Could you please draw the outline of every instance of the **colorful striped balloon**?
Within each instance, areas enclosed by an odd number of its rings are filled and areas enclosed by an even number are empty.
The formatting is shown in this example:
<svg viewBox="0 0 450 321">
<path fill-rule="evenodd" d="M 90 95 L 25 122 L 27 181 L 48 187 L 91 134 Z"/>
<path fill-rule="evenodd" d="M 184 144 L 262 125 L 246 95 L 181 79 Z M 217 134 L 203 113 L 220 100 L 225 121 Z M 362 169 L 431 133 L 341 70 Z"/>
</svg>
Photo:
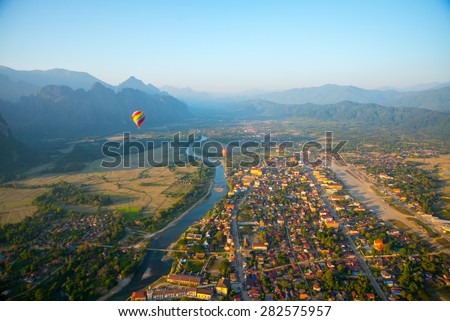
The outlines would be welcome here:
<svg viewBox="0 0 450 321">
<path fill-rule="evenodd" d="M 136 110 L 132 115 L 132 120 L 134 121 L 138 128 L 140 128 L 145 119 L 145 116 L 143 112 L 139 110 Z"/>
</svg>

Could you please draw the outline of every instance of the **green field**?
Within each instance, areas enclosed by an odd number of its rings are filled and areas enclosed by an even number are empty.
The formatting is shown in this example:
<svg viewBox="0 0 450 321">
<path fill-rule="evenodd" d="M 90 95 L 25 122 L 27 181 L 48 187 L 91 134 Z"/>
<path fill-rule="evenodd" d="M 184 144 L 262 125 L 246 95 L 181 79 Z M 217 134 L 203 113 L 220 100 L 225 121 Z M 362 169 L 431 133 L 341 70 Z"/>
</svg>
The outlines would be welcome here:
<svg viewBox="0 0 450 321">
<path fill-rule="evenodd" d="M 396 227 L 400 229 L 408 229 L 409 227 L 405 224 L 402 222 L 398 220 L 392 219 L 390 219 L 389 222 L 390 222 Z"/>
<path fill-rule="evenodd" d="M 139 216 L 151 216 L 162 210 L 168 209 L 192 189 L 191 184 L 182 184 L 184 178 L 197 176 L 198 168 L 194 167 L 176 167 L 172 169 L 165 167 L 152 167 L 138 168 L 138 155 L 134 153 L 131 157 L 131 168 L 127 169 L 122 168 L 106 169 L 100 166 L 101 160 L 92 161 L 82 171 L 70 173 L 47 173 L 43 174 L 38 170 L 30 171 L 29 176 L 19 181 L 9 183 L 8 187 L 0 187 L 0 224 L 15 223 L 33 214 L 36 209 L 31 203 L 37 196 L 49 190 L 52 185 L 63 181 L 80 186 L 89 192 L 111 197 L 112 204 L 105 208 L 121 212 L 127 220 L 134 220 Z M 94 211 L 94 208 L 72 206 L 66 209 L 87 212 Z"/>
<path fill-rule="evenodd" d="M 119 207 L 121 208 L 117 208 L 117 209 L 123 216 L 127 221 L 133 221 L 142 217 L 142 213 L 141 215 L 140 210 L 138 207 Z"/>
</svg>

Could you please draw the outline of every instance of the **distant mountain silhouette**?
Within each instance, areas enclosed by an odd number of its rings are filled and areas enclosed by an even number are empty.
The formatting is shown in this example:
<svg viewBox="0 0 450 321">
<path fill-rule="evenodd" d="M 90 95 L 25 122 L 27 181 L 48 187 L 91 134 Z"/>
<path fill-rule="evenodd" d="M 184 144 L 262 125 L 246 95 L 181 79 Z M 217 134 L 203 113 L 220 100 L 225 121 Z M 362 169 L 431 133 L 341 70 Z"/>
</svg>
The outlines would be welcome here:
<svg viewBox="0 0 450 321">
<path fill-rule="evenodd" d="M 165 91 L 191 105 L 195 106 L 219 108 L 228 106 L 231 102 L 244 101 L 251 99 L 260 99 L 282 104 L 304 104 L 308 103 L 319 104 L 333 104 L 345 101 L 351 101 L 361 103 L 372 103 L 385 106 L 402 107 L 413 107 L 430 109 L 440 111 L 450 111 L 450 101 L 449 97 L 450 89 L 450 84 L 441 84 L 436 83 L 425 85 L 418 85 L 414 91 L 384 90 L 371 90 L 360 88 L 353 86 L 343 86 L 330 84 L 319 87 L 297 88 L 276 92 L 269 92 L 253 94 L 251 93 L 244 93 L 233 95 L 229 95 L 200 92 L 196 92 L 189 88 L 162 87 Z M 427 88 L 427 90 L 418 91 L 420 88 Z"/>
<path fill-rule="evenodd" d="M 7 75 L 0 74 L 0 98 L 9 101 L 18 101 L 21 96 L 25 96 L 33 94 L 39 91 L 39 87 L 35 85 L 22 81 L 12 81 Z"/>
<path fill-rule="evenodd" d="M 394 89 L 403 92 L 414 92 L 427 90 L 443 88 L 444 87 L 448 87 L 450 86 L 450 82 L 441 83 L 437 82 L 433 82 L 429 83 L 426 83 L 418 84 L 404 88 L 398 89 Z"/>
<path fill-rule="evenodd" d="M 8 76 L 13 81 L 22 81 L 34 85 L 39 89 L 47 85 L 63 85 L 68 86 L 74 89 L 90 89 L 94 83 L 101 83 L 106 87 L 110 87 L 112 86 L 100 80 L 85 72 L 72 71 L 64 69 L 38 70 L 25 71 L 21 70 L 16 70 L 4 66 L 0 66 L 0 74 Z"/>
<path fill-rule="evenodd" d="M 199 92 L 195 91 L 188 87 L 183 88 L 179 88 L 170 86 L 165 86 L 161 88 L 161 89 L 179 99 L 190 102 L 199 102 L 206 101 L 210 100 L 214 98 L 211 94 L 204 92 Z"/>
<path fill-rule="evenodd" d="M 138 108 L 146 114 L 146 120 L 143 127 L 183 120 L 190 115 L 186 105 L 173 97 L 166 94 L 149 95 L 139 90 L 127 88 L 123 89 L 117 93 L 99 83 L 95 83 L 90 90 L 79 89 L 74 90 L 67 86 L 47 85 L 34 95 L 22 97 L 19 102 L 0 102 L 0 111 L 16 135 L 23 138 L 52 137 L 77 137 L 107 133 L 135 130 L 135 126 L 130 117 L 132 112 Z"/>
<path fill-rule="evenodd" d="M 430 109 L 440 111 L 450 112 L 450 86 L 445 87 L 418 92 L 408 92 L 403 94 L 399 97 L 389 102 L 390 106 L 395 106 L 416 107 Z"/>
<path fill-rule="evenodd" d="M 258 98 L 284 104 L 303 104 L 307 103 L 322 104 L 332 104 L 344 101 L 351 101 L 361 103 L 370 103 L 379 104 L 384 106 L 403 107 L 414 107 L 423 108 L 441 111 L 450 111 L 450 86 L 438 89 L 431 89 L 422 91 L 408 92 L 401 92 L 393 90 L 369 90 L 351 86 L 325 85 L 326 86 L 308 88 L 292 89 L 286 91 L 269 93 L 256 96 Z"/>
<path fill-rule="evenodd" d="M 256 117 L 268 119 L 291 119 L 296 118 L 309 119 L 323 121 L 333 121 L 347 124 L 348 125 L 357 125 L 374 128 L 379 127 L 389 128 L 392 130 L 399 130 L 426 135 L 431 135 L 442 138 L 450 138 L 450 129 L 448 125 L 450 122 L 450 113 L 410 107 L 387 107 L 375 104 L 365 104 L 345 101 L 334 104 L 319 105 L 310 103 L 297 105 L 280 104 L 263 100 L 250 100 L 228 106 L 229 114 L 244 117 Z"/>
<path fill-rule="evenodd" d="M 375 103 L 383 105 L 387 105 L 390 100 L 397 98 L 401 95 L 401 93 L 393 90 L 369 90 L 351 86 L 342 86 L 329 84 L 320 87 L 300 88 L 296 88 L 284 91 L 268 93 L 257 96 L 258 98 L 284 104 L 302 104 L 306 103 L 325 104 L 331 104 L 343 101 L 352 101 L 362 103 Z"/>
<path fill-rule="evenodd" d="M 154 86 L 150 84 L 146 84 L 140 80 L 135 78 L 136 77 L 132 76 L 122 83 L 117 86 L 117 89 L 120 90 L 128 88 L 139 90 L 146 93 L 150 95 L 158 94 L 162 94 L 162 93 L 159 89 Z"/>
<path fill-rule="evenodd" d="M 40 70 L 33 70 L 29 71 L 21 70 L 16 70 L 4 66 L 0 66 L 0 99 L 11 101 L 18 101 L 20 97 L 38 93 L 41 88 L 47 85 L 54 85 L 67 86 L 75 90 L 80 89 L 89 90 L 94 84 L 99 83 L 105 87 L 114 90 L 118 92 L 124 89 L 128 88 L 140 90 L 150 95 L 165 94 L 151 84 L 146 84 L 132 76 L 122 83 L 117 86 L 111 85 L 85 72 L 79 72 L 62 69 Z"/>
<path fill-rule="evenodd" d="M 80 72 L 60 69 L 22 71 L 0 66 L 0 99 L 11 101 L 18 101 L 21 96 L 35 94 L 43 87 L 47 85 L 65 85 L 75 90 L 80 89 L 88 90 L 96 83 L 100 83 L 105 87 L 118 92 L 127 88 L 139 90 L 149 95 L 166 95 L 166 92 L 194 107 L 205 109 L 215 109 L 230 103 L 252 99 L 261 99 L 283 104 L 303 104 L 307 103 L 322 104 L 333 104 L 343 101 L 351 101 L 361 103 L 373 103 L 385 106 L 404 107 L 415 107 L 443 111 L 450 111 L 450 83 L 437 83 L 421 84 L 403 89 L 370 90 L 351 86 L 344 86 L 329 84 L 319 87 L 297 88 L 276 92 L 262 92 L 255 90 L 232 94 L 197 92 L 189 88 L 179 88 L 168 86 L 162 87 L 163 91 L 150 84 L 146 84 L 132 76 L 117 86 L 110 85 L 85 72 Z"/>
</svg>

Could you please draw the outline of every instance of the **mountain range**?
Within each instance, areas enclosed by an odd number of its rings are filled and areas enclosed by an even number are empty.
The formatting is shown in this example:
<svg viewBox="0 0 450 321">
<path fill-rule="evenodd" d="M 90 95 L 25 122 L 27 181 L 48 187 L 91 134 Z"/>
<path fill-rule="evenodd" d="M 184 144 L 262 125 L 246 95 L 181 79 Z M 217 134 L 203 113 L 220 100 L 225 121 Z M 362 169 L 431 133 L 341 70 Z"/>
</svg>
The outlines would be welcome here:
<svg viewBox="0 0 450 321">
<path fill-rule="evenodd" d="M 6 76 L 12 82 L 24 84 L 35 88 L 34 94 L 43 87 L 47 85 L 63 85 L 68 86 L 74 89 L 90 89 L 94 83 L 100 83 L 106 87 L 112 87 L 112 86 L 100 80 L 85 72 L 72 71 L 64 69 L 38 70 L 25 71 L 23 70 L 17 70 L 4 66 L 0 66 L 0 75 Z M 15 97 L 17 101 L 20 97 Z M 1 95 L 0 98 L 5 99 Z"/>
<path fill-rule="evenodd" d="M 308 103 L 319 104 L 334 104 L 343 101 L 351 101 L 359 103 L 373 103 L 385 106 L 394 107 L 415 107 L 447 112 L 450 112 L 450 84 L 440 84 L 436 83 L 432 88 L 425 86 L 426 90 L 418 91 L 402 91 L 390 89 L 386 90 L 373 90 L 365 89 L 353 86 L 344 86 L 329 84 L 319 87 L 297 88 L 276 92 L 269 92 L 257 93 L 247 92 L 227 95 L 201 92 L 196 92 L 189 88 L 184 88 L 164 87 L 164 90 L 182 100 L 191 106 L 204 107 L 214 107 L 218 108 L 228 106 L 230 102 L 235 102 L 259 99 L 281 104 L 304 104 Z"/>
<path fill-rule="evenodd" d="M 255 90 L 234 94 L 225 94 L 202 92 L 197 92 L 189 88 L 178 88 L 167 86 L 161 90 L 134 77 L 129 78 L 117 86 L 110 85 L 87 73 L 62 69 L 22 71 L 0 66 L 0 111 L 15 135 L 20 138 L 59 137 L 82 135 L 91 135 L 130 130 L 130 113 L 137 108 L 143 110 L 147 117 L 146 123 L 161 124 L 184 120 L 191 116 L 189 109 L 196 112 L 202 109 L 212 116 L 218 111 L 236 111 L 235 115 L 257 115 L 263 117 L 281 117 L 304 116 L 312 119 L 365 122 L 391 124 L 399 128 L 419 129 L 426 127 L 431 131 L 429 119 L 435 120 L 438 128 L 447 129 L 438 125 L 447 120 L 450 109 L 450 85 L 437 83 L 418 85 L 414 91 L 386 90 L 371 90 L 350 86 L 343 86 L 330 84 L 319 87 L 297 88 L 276 92 L 263 92 Z"/>
<path fill-rule="evenodd" d="M 253 90 L 232 94 L 204 92 L 198 92 L 188 88 L 178 88 L 165 85 L 161 90 L 150 84 L 146 84 L 132 76 L 117 86 L 111 85 L 85 72 L 72 71 L 61 69 L 23 71 L 10 68 L 0 65 L 0 99 L 11 101 L 18 101 L 20 97 L 37 93 L 44 85 L 64 85 L 72 88 L 89 90 L 96 83 L 100 83 L 105 87 L 118 92 L 123 89 L 128 88 L 136 89 L 151 95 L 171 95 L 187 103 L 192 107 L 219 107 L 230 102 L 245 101 L 251 99 L 260 99 L 282 104 L 303 104 L 307 103 L 320 104 L 332 104 L 344 101 L 351 101 L 361 103 L 372 103 L 392 107 L 415 107 L 450 112 L 450 83 L 436 83 L 422 84 L 404 89 L 379 89 L 375 90 L 365 89 L 353 86 L 345 86 L 329 84 L 318 87 L 296 88 L 274 92 L 266 92 L 259 90 Z"/>
<path fill-rule="evenodd" d="M 167 96 L 167 93 L 161 91 L 156 87 L 151 84 L 146 84 L 142 81 L 138 79 L 137 79 L 133 76 L 129 77 L 125 82 L 121 83 L 116 87 L 118 91 L 128 88 L 139 90 L 147 94 L 152 95 L 159 95 L 166 94 Z"/>
<path fill-rule="evenodd" d="M 73 89 L 83 89 L 87 90 L 91 89 L 94 84 L 99 83 L 105 87 L 117 91 L 127 88 L 137 89 L 150 95 L 161 94 L 167 94 L 150 84 L 146 84 L 132 76 L 125 81 L 116 86 L 111 85 L 85 72 L 72 71 L 63 69 L 39 70 L 33 70 L 29 71 L 17 70 L 4 66 L 0 66 L 0 99 L 11 101 L 18 101 L 20 97 L 35 94 L 43 87 L 47 85 L 60 85 L 67 86 Z"/>
<path fill-rule="evenodd" d="M 309 119 L 324 122 L 336 122 L 351 126 L 358 125 L 364 128 L 382 128 L 394 131 L 399 131 L 427 136 L 431 136 L 450 139 L 450 113 L 411 107 L 387 107 L 371 103 L 359 103 L 348 101 L 344 101 L 334 104 L 325 104 L 321 105 L 309 103 L 305 104 L 280 104 L 269 101 L 261 100 L 250 100 L 228 105 L 230 115 L 239 115 L 243 117 L 249 118 L 257 116 L 260 119 Z"/>
<path fill-rule="evenodd" d="M 327 85 L 309 88 L 298 88 L 277 92 L 263 92 L 255 90 L 234 94 L 225 94 L 197 92 L 189 88 L 165 87 L 161 90 L 132 76 L 115 87 L 84 72 L 78 72 L 61 69 L 22 71 L 0 66 L 0 179 L 9 179 L 5 175 L 14 175 L 36 158 L 36 153 L 19 141 L 38 141 L 44 138 L 82 137 L 136 130 L 130 118 L 131 113 L 138 108 L 146 114 L 145 127 L 187 120 L 192 116 L 190 110 L 220 119 L 293 119 L 298 118 L 323 122 L 335 122 L 348 126 L 356 125 L 374 129 L 383 128 L 390 131 L 399 131 L 445 139 L 450 139 L 450 86 L 446 84 L 424 84 L 410 91 L 388 89 L 382 90 L 369 90 L 352 86 Z"/>
<path fill-rule="evenodd" d="M 403 92 L 392 90 L 369 90 L 351 86 L 326 85 L 320 87 L 293 89 L 280 92 L 268 93 L 257 96 L 258 98 L 284 104 L 303 104 L 307 103 L 322 104 L 333 104 L 342 101 L 351 101 L 361 103 L 373 103 L 385 106 L 394 107 L 415 107 L 450 112 L 450 86 L 434 89 L 430 89 L 422 91 Z"/>
<path fill-rule="evenodd" d="M 131 113 L 137 109 L 142 110 L 146 117 L 146 126 L 168 123 L 175 121 L 181 121 L 190 116 L 186 105 L 170 95 L 164 94 L 149 95 L 142 91 L 130 88 L 124 88 L 117 93 L 99 83 L 95 83 L 90 90 L 79 89 L 75 90 L 67 86 L 53 85 L 48 85 L 42 88 L 38 93 L 28 96 L 22 96 L 18 102 L 0 101 L 0 110 L 14 133 L 21 138 L 34 138 L 71 137 L 106 134 L 115 132 L 135 130 L 135 127 L 131 120 Z"/>
<path fill-rule="evenodd" d="M 18 138 L 68 137 L 103 134 L 125 130 L 134 130 L 130 114 L 137 109 L 144 111 L 147 125 L 162 124 L 183 120 L 191 116 L 185 104 L 172 96 L 150 84 L 146 84 L 134 77 L 129 78 L 117 86 L 113 86 L 85 72 L 72 71 L 61 69 L 22 71 L 0 66 L 0 111 L 13 132 Z"/>
</svg>

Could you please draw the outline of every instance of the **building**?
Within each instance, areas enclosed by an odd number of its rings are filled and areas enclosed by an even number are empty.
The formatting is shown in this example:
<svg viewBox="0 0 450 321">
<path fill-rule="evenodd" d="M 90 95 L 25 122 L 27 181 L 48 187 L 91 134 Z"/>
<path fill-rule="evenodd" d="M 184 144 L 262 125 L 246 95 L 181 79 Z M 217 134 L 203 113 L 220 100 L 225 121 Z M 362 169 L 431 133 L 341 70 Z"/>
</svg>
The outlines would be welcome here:
<svg viewBox="0 0 450 321">
<path fill-rule="evenodd" d="M 325 187 L 328 189 L 338 191 L 342 190 L 343 186 L 338 184 L 330 184 Z"/>
<path fill-rule="evenodd" d="M 227 204 L 226 206 L 226 210 L 233 210 L 235 206 L 234 204 Z"/>
<path fill-rule="evenodd" d="M 321 291 L 321 287 L 319 283 L 315 283 L 313 286 L 313 290 L 315 291 L 319 291 L 317 292 Z"/>
<path fill-rule="evenodd" d="M 334 201 L 339 201 L 348 200 L 350 198 L 349 195 L 333 195 L 329 197 L 331 198 L 330 199 Z"/>
<path fill-rule="evenodd" d="M 205 253 L 198 252 L 197 251 L 195 255 L 196 259 L 204 259 L 206 255 Z"/>
<path fill-rule="evenodd" d="M 203 300 L 211 300 L 213 293 L 214 293 L 214 289 L 204 288 L 197 288 L 196 294 L 196 298 Z"/>
<path fill-rule="evenodd" d="M 320 220 L 323 221 L 329 221 L 329 222 L 333 221 L 333 217 L 331 215 L 327 214 L 320 214 Z"/>
<path fill-rule="evenodd" d="M 381 276 L 385 279 L 390 279 L 391 277 L 391 275 L 387 272 L 383 270 L 381 272 Z"/>
<path fill-rule="evenodd" d="M 339 227 L 339 223 L 335 221 L 325 221 L 325 224 L 327 228 L 332 228 L 337 229 Z"/>
<path fill-rule="evenodd" d="M 241 180 L 243 187 L 247 187 L 250 186 L 254 179 L 255 178 L 249 175 L 245 175 L 247 176 L 243 176 Z M 244 190 L 246 189 L 244 188 L 243 188 Z"/>
<path fill-rule="evenodd" d="M 373 245 L 376 250 L 381 251 L 384 247 L 385 246 L 383 242 L 384 241 L 380 239 L 376 239 L 375 241 L 374 239 L 374 243 Z"/>
<path fill-rule="evenodd" d="M 185 297 L 196 297 L 196 289 L 191 287 L 190 288 L 170 289 L 158 289 L 150 291 L 149 292 L 149 296 L 150 300 L 154 300 L 157 301 L 162 300 L 166 300 L 179 299 Z"/>
<path fill-rule="evenodd" d="M 148 299 L 147 294 L 148 293 L 144 291 L 140 291 L 138 292 L 133 292 L 131 296 L 131 301 L 147 301 Z"/>
<path fill-rule="evenodd" d="M 201 284 L 201 282 L 202 278 L 197 276 L 180 275 L 174 274 L 169 274 L 167 277 L 167 282 L 172 283 L 189 286 L 197 286 Z"/>
<path fill-rule="evenodd" d="M 186 237 L 187 240 L 193 240 L 200 241 L 202 239 L 202 235 L 200 234 L 188 233 Z"/>
<path fill-rule="evenodd" d="M 262 176 L 262 170 L 259 168 L 252 168 L 251 170 L 251 174 L 255 176 Z"/>
<path fill-rule="evenodd" d="M 308 300 L 309 297 L 308 294 L 304 293 L 302 293 L 299 295 L 299 299 L 302 300 Z"/>
<path fill-rule="evenodd" d="M 267 251 L 267 244 L 257 243 L 253 243 L 252 246 L 252 250 L 260 250 Z"/>
<path fill-rule="evenodd" d="M 227 295 L 228 295 L 230 287 L 230 280 L 227 278 L 221 278 L 215 287 L 217 294 L 226 296 Z"/>
</svg>

